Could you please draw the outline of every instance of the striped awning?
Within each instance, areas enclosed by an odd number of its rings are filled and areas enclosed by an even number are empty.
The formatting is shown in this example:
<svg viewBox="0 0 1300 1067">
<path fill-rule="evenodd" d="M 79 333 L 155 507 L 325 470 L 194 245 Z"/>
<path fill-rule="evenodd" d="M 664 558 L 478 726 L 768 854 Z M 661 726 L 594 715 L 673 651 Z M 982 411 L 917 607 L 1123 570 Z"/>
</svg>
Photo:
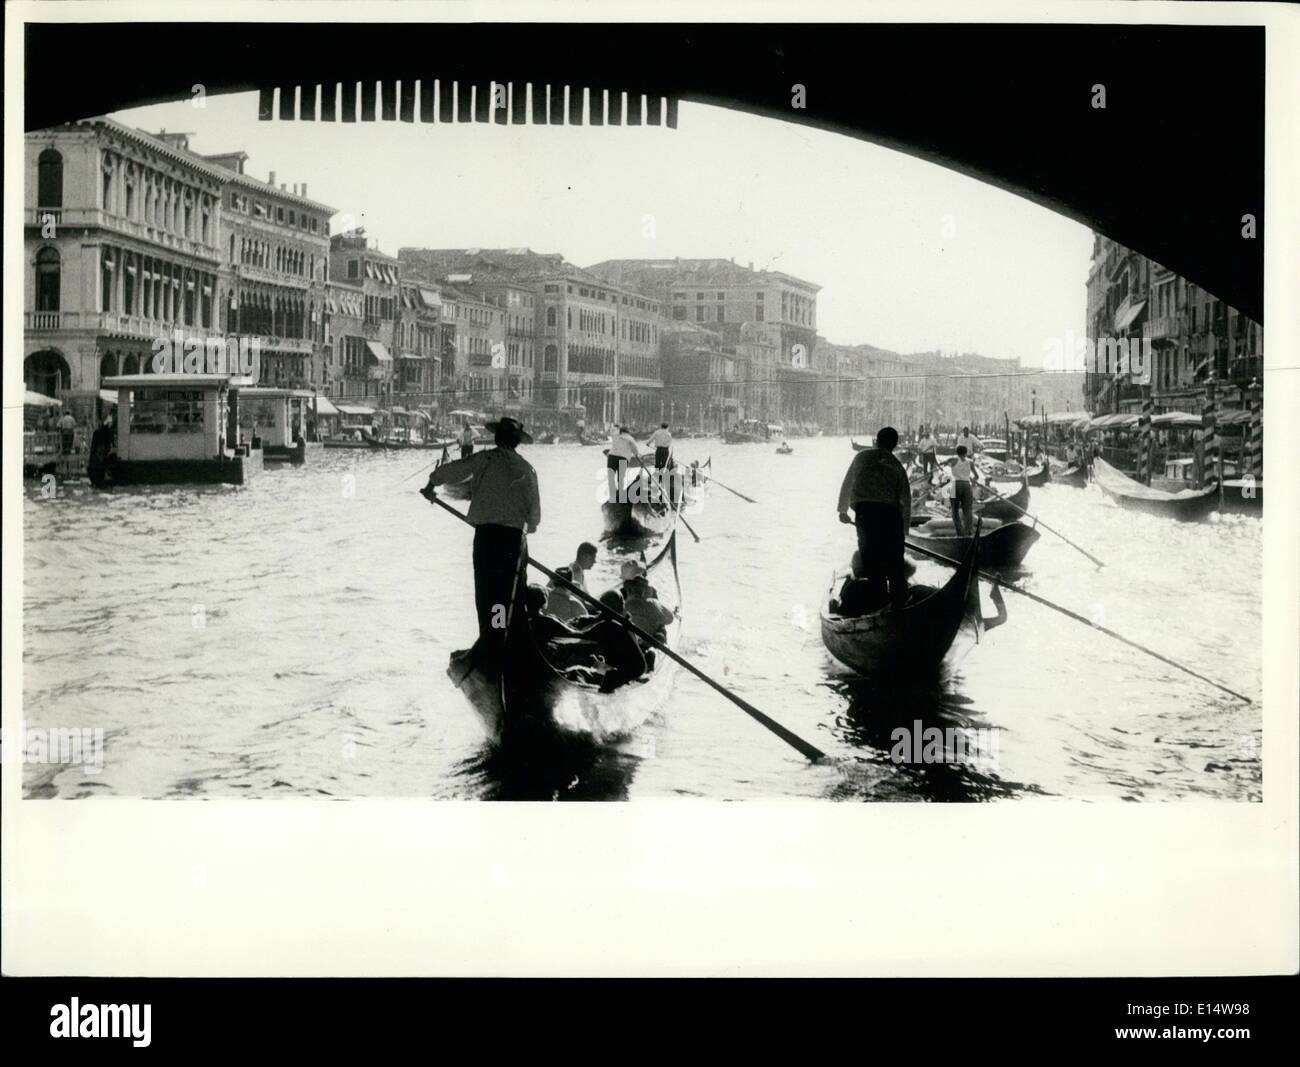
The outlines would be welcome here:
<svg viewBox="0 0 1300 1067">
<path fill-rule="evenodd" d="M 392 357 L 382 342 L 371 340 L 366 340 L 366 345 L 369 352 L 378 362 L 392 362 Z"/>
</svg>

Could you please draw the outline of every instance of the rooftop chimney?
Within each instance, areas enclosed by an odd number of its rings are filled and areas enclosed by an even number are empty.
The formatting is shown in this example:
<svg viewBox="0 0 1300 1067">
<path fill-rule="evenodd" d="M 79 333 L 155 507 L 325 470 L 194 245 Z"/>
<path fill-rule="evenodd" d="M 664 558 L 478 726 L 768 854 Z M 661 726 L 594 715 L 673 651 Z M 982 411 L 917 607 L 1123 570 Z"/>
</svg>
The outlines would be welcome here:
<svg viewBox="0 0 1300 1067">
<path fill-rule="evenodd" d="M 304 199 L 307 198 L 307 183 L 303 182 L 301 186 L 301 195 Z"/>
<path fill-rule="evenodd" d="M 276 175 L 274 171 L 269 172 L 268 184 L 274 187 L 276 183 Z"/>
</svg>

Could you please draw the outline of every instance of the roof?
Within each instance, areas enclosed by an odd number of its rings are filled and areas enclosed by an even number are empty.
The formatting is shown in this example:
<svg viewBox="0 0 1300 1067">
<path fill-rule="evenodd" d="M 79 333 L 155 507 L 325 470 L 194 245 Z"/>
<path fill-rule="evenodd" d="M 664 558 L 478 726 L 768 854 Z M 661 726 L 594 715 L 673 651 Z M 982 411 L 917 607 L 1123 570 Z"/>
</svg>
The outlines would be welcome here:
<svg viewBox="0 0 1300 1067">
<path fill-rule="evenodd" d="M 643 280 L 647 274 L 659 274 L 663 283 L 679 284 L 684 287 L 692 285 L 744 285 L 763 284 L 773 281 L 785 281 L 815 292 L 820 291 L 821 286 L 787 273 L 767 270 L 756 270 L 728 259 L 679 259 L 637 259 L 607 260 L 588 266 L 585 270 L 601 278 L 624 280 L 640 275 Z"/>
</svg>

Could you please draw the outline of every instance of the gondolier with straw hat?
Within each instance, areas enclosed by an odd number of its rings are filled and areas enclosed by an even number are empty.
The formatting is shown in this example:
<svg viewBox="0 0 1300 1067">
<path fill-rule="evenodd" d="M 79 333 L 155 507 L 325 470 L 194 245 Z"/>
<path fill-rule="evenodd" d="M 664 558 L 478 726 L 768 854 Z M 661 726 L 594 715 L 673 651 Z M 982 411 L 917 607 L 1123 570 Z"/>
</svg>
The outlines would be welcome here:
<svg viewBox="0 0 1300 1067">
<path fill-rule="evenodd" d="M 906 603 L 907 589 L 904 561 L 904 536 L 910 524 L 911 506 L 911 487 L 906 472 L 893 453 L 899 438 L 894 427 L 884 427 L 877 433 L 875 446 L 856 453 L 842 483 L 838 503 L 839 521 L 855 525 L 865 578 L 871 587 L 869 597 L 876 602 L 884 600 L 882 585 L 888 583 L 890 603 L 900 611 Z"/>
<path fill-rule="evenodd" d="M 473 551 L 475 599 L 479 625 L 479 649 L 496 661 L 504 642 L 516 581 L 526 556 L 525 534 L 535 532 L 540 524 L 540 498 L 536 471 L 516 450 L 519 444 L 533 441 L 519 421 L 507 416 L 486 425 L 494 434 L 496 447 L 436 467 L 422 492 L 432 503 L 438 485 L 470 481 L 470 504 L 466 518 L 475 528 Z"/>
</svg>

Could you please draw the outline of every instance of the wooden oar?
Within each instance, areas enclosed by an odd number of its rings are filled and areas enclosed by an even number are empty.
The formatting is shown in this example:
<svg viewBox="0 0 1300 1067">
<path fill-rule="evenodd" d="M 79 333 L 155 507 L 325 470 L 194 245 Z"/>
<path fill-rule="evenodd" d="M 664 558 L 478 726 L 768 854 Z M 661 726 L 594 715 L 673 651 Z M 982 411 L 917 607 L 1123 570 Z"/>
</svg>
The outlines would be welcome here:
<svg viewBox="0 0 1300 1067">
<path fill-rule="evenodd" d="M 794 748 L 811 761 L 816 762 L 825 758 L 825 753 L 813 746 L 707 675 L 655 637 L 640 628 L 626 616 L 613 610 L 572 582 L 565 579 L 530 556 L 525 556 L 527 563 L 617 623 L 676 662 L 737 706 L 748 715 Z M 436 491 L 426 486 L 421 495 L 471 526 L 466 516 L 436 495 Z"/>
<path fill-rule="evenodd" d="M 976 571 L 980 578 L 990 582 L 999 582 L 1003 588 L 1008 589 L 1117 640 L 1249 704 L 1254 703 L 1251 699 L 1163 655 L 1079 614 L 1018 586 L 982 571 Z M 960 561 L 919 545 L 911 540 L 906 540 L 907 547 L 932 559 L 950 566 L 958 566 Z"/>
<path fill-rule="evenodd" d="M 1047 524 L 1037 516 L 1028 512 L 1000 493 L 985 481 L 983 488 L 988 492 L 1017 510 L 1023 515 L 1033 519 L 1037 525 L 1041 525 L 1057 536 L 1063 541 L 1090 559 L 1099 568 L 1103 567 L 1104 563 L 1083 549 L 1064 535 Z"/>
<path fill-rule="evenodd" d="M 745 501 L 752 503 L 758 503 L 755 500 L 737 491 L 718 480 L 710 474 L 706 474 L 701 467 L 700 475 L 711 481 Z"/>
</svg>

